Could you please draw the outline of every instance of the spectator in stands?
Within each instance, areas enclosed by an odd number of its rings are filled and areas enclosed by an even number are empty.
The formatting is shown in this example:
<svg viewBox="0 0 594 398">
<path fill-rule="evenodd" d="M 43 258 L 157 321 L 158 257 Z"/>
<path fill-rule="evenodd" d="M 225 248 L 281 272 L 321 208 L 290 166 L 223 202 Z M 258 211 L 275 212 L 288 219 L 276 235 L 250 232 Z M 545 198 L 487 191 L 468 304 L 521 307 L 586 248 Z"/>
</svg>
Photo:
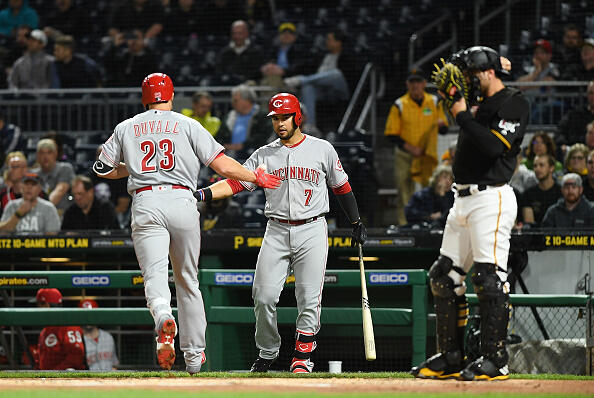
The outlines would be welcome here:
<svg viewBox="0 0 594 398">
<path fill-rule="evenodd" d="M 594 121 L 589 123 L 586 127 L 586 132 L 584 142 L 585 144 L 588 148 L 589 151 L 594 150 Z"/>
<path fill-rule="evenodd" d="M 58 213 L 55 207 L 51 202 L 39 197 L 41 191 L 40 178 L 36 173 L 27 173 L 22 179 L 22 198 L 16 199 L 9 202 L 4 211 L 0 220 L 0 231 L 25 233 L 30 232 L 39 232 L 48 233 L 60 231 L 60 221 Z"/>
<path fill-rule="evenodd" d="M 49 201 L 53 203 L 61 215 L 70 205 L 67 194 L 70 188 L 70 184 L 74 177 L 74 171 L 72 165 L 66 162 L 61 162 L 57 160 L 58 154 L 57 146 L 54 140 L 48 138 L 39 140 L 37 147 L 37 161 L 39 168 L 32 170 L 40 175 L 42 183 L 42 188 L 49 196 Z"/>
<path fill-rule="evenodd" d="M 587 165 L 586 161 L 589 151 L 586 145 L 581 143 L 578 143 L 571 146 L 568 150 L 565 159 L 564 164 L 565 168 L 568 173 L 576 173 L 584 177 L 587 173 Z"/>
<path fill-rule="evenodd" d="M 145 47 L 143 33 L 141 29 L 135 29 L 117 38 L 107 53 L 105 61 L 106 75 L 106 85 L 114 87 L 135 87 L 149 74 L 158 69 L 155 56 L 149 48 Z M 127 46 L 121 46 L 125 40 Z"/>
<path fill-rule="evenodd" d="M 560 147 L 563 154 L 566 152 L 568 146 L 570 146 L 576 143 L 583 142 L 587 124 L 594 121 L 594 81 L 590 81 L 587 90 L 587 105 L 583 108 L 576 108 L 571 110 L 564 116 L 559 124 L 557 133 L 555 137 L 555 142 L 558 147 Z"/>
<path fill-rule="evenodd" d="M 212 95 L 208 92 L 204 91 L 199 91 L 194 94 L 192 98 L 192 109 L 184 108 L 181 113 L 196 120 L 215 137 L 216 137 L 221 125 L 221 121 L 218 117 L 210 115 L 213 103 Z"/>
<path fill-rule="evenodd" d="M 119 363 L 117 356 L 114 338 L 110 333 L 93 325 L 83 326 L 86 361 L 89 370 L 94 371 L 109 371 L 116 370 Z M 79 302 L 78 307 L 90 309 L 98 308 L 97 301 L 90 299 L 84 299 Z"/>
<path fill-rule="evenodd" d="M 587 165 L 588 173 L 583 179 L 583 194 L 589 201 L 594 202 L 594 149 L 588 153 Z"/>
<path fill-rule="evenodd" d="M 458 139 L 451 141 L 449 147 L 444 152 L 441 157 L 441 162 L 442 164 L 451 166 L 453 164 L 456 152 L 457 140 Z"/>
<path fill-rule="evenodd" d="M 580 49 L 583 44 L 583 39 L 580 28 L 574 24 L 569 24 L 564 26 L 562 44 L 558 48 L 553 58 L 563 71 L 564 70 L 571 65 L 578 65 L 581 61 Z"/>
<path fill-rule="evenodd" d="M 143 39 L 150 40 L 159 35 L 163 28 L 163 20 L 164 13 L 161 5 L 158 1 L 152 0 L 126 0 L 118 4 L 113 9 L 109 23 L 109 28 L 108 33 L 116 43 L 121 40 L 122 32 L 130 30 L 140 30 Z M 136 81 L 134 85 L 139 84 Z"/>
<path fill-rule="evenodd" d="M 64 35 L 68 35 L 79 38 L 89 33 L 90 26 L 90 22 L 87 17 L 88 11 L 74 4 L 72 0 L 55 0 L 54 7 L 42 20 L 43 26 L 43 30 L 50 39 L 55 40 L 59 37 Z"/>
<path fill-rule="evenodd" d="M 274 87 L 281 91 L 286 89 L 283 80 L 284 77 L 299 75 L 303 75 L 313 71 L 310 59 L 305 48 L 296 43 L 298 38 L 296 26 L 290 22 L 285 22 L 279 25 L 277 37 L 267 56 L 267 62 L 259 68 L 262 75 L 261 85 Z"/>
<path fill-rule="evenodd" d="M 65 88 L 99 87 L 100 79 L 100 73 L 98 65 L 90 58 L 82 54 L 74 53 L 75 45 L 74 37 L 66 35 L 58 37 L 55 42 L 54 51 L 56 70 L 58 77 L 58 87 Z"/>
<path fill-rule="evenodd" d="M 201 33 L 219 36 L 227 34 L 229 31 L 229 26 L 231 26 L 234 21 L 241 20 L 245 17 L 241 9 L 237 4 L 235 0 L 210 0 L 202 7 L 202 17 L 200 18 L 202 30 Z"/>
<path fill-rule="evenodd" d="M 39 19 L 35 10 L 28 6 L 28 0 L 8 0 L 8 7 L 0 11 L 0 35 L 8 36 L 12 33 L 13 29 L 17 28 L 20 26 L 26 25 L 34 29 L 38 28 Z"/>
<path fill-rule="evenodd" d="M 397 214 L 398 218 L 397 222 L 401 225 L 406 224 L 404 209 L 416 189 L 415 184 L 426 186 L 438 161 L 437 154 L 437 140 L 438 130 L 447 131 L 447 121 L 442 107 L 438 105 L 437 96 L 425 92 L 426 81 L 420 70 L 412 70 L 407 79 L 407 93 L 395 101 L 390 110 L 386 123 L 384 134 L 396 145 L 395 154 L 395 180 L 398 191 Z"/>
<path fill-rule="evenodd" d="M 9 41 L 6 46 L 6 53 L 3 58 L 3 63 L 6 69 L 5 70 L 7 76 L 10 75 L 10 71 L 12 66 L 16 60 L 22 57 L 27 49 L 27 44 L 30 33 L 33 30 L 28 26 L 24 25 L 14 29 Z"/>
<path fill-rule="evenodd" d="M 517 81 L 522 82 L 553 81 L 558 79 L 560 75 L 558 67 L 551 62 L 553 50 L 550 42 L 544 39 L 540 39 L 535 42 L 534 47 L 535 45 L 532 61 L 532 66 L 527 69 L 527 74 L 520 77 Z M 539 88 L 537 87 L 520 87 L 521 90 L 538 92 L 539 91 L 543 92 L 547 91 L 547 86 L 545 85 Z"/>
<path fill-rule="evenodd" d="M 553 174 L 555 170 L 555 159 L 550 154 L 544 154 L 536 155 L 533 162 L 534 168 L 534 172 L 538 181 L 537 185 L 526 189 L 521 199 L 521 211 L 523 223 L 533 226 L 540 226 L 545 213 L 549 207 L 558 201 L 562 196 L 561 189 L 554 179 Z"/>
<path fill-rule="evenodd" d="M 94 190 L 94 186 L 90 178 L 82 175 L 77 175 L 72 181 L 71 187 L 71 192 L 75 202 L 64 212 L 62 226 L 62 230 L 98 230 L 119 229 L 113 204 L 106 200 L 95 198 Z"/>
<path fill-rule="evenodd" d="M 584 40 L 581 50 L 581 61 L 579 64 L 570 66 L 564 71 L 561 77 L 561 80 L 578 81 L 590 81 L 594 80 L 594 38 L 589 38 Z"/>
<path fill-rule="evenodd" d="M 164 34 L 170 35 L 176 37 L 187 37 L 192 33 L 197 34 L 201 31 L 200 22 L 200 11 L 198 6 L 194 0 L 179 0 L 177 5 L 173 8 L 166 18 L 164 29 Z"/>
<path fill-rule="evenodd" d="M 270 135 L 270 121 L 266 118 L 267 112 L 257 104 L 257 94 L 252 88 L 246 85 L 240 85 L 233 88 L 231 92 L 231 103 L 233 110 L 226 114 L 223 121 L 217 137 L 217 140 L 224 145 L 226 149 L 237 151 L 260 147 L 266 143 Z"/>
<path fill-rule="evenodd" d="M 225 84 L 236 84 L 244 82 L 248 80 L 256 80 L 259 76 L 259 66 L 261 65 L 263 57 L 261 49 L 250 41 L 249 34 L 249 29 L 247 23 L 242 20 L 238 20 L 232 23 L 230 32 L 231 38 L 230 43 L 222 49 L 218 55 L 217 62 L 217 69 L 219 77 Z"/>
<path fill-rule="evenodd" d="M 537 185 L 538 181 L 533 170 L 529 170 L 523 163 L 523 156 L 521 152 L 517 156 L 516 168 L 515 169 L 511 179 L 510 178 L 509 184 L 514 190 L 516 194 L 516 199 L 521 194 L 527 189 L 533 186 Z"/>
<path fill-rule="evenodd" d="M 18 151 L 16 152 L 12 152 L 7 155 L 5 163 L 5 169 L 3 175 L 3 182 L 0 191 L 0 217 L 4 209 L 9 202 L 22 196 L 22 179 L 27 171 L 27 161 L 25 156 L 22 152 Z"/>
<path fill-rule="evenodd" d="M 583 195 L 582 178 L 577 174 L 573 173 L 569 173 L 563 176 L 561 190 L 563 197 L 559 199 L 556 203 L 549 207 L 544 216 L 542 223 L 542 227 L 549 228 L 560 228 L 573 229 L 590 228 L 594 226 L 594 206 Z"/>
<path fill-rule="evenodd" d="M 41 332 L 39 338 L 39 369 L 44 370 L 81 370 L 86 369 L 85 360 L 85 349 L 83 339 L 83 330 L 78 326 L 47 326 Z M 62 306 L 62 295 L 58 289 L 53 288 L 51 289 L 39 289 L 36 296 L 37 307 L 44 308 L 58 308 Z"/>
<path fill-rule="evenodd" d="M 554 158 L 556 154 L 556 149 L 555 144 L 550 136 L 545 131 L 541 131 L 534 134 L 530 143 L 526 151 L 526 157 L 522 160 L 522 164 L 524 164 L 528 170 L 533 170 L 533 163 L 536 156 L 547 154 Z M 555 172 L 562 173 L 563 171 L 563 164 L 555 159 Z"/>
<path fill-rule="evenodd" d="M 27 39 L 27 50 L 24 55 L 15 61 L 9 76 L 9 87 L 13 89 L 29 89 L 52 88 L 57 86 L 57 76 L 54 65 L 54 57 L 45 53 L 44 49 L 47 43 L 47 36 L 40 30 L 32 30 Z"/>
<path fill-rule="evenodd" d="M 4 162 L 8 153 L 18 150 L 24 150 L 25 144 L 19 127 L 7 122 L 4 113 L 4 111 L 0 108 L 0 165 L 5 163 Z"/>
<path fill-rule="evenodd" d="M 425 224 L 435 227 L 444 227 L 447 215 L 454 202 L 454 195 L 451 189 L 453 182 L 453 174 L 450 166 L 446 165 L 439 165 L 435 169 L 429 181 L 429 186 L 421 190 L 414 193 L 411 199 L 405 208 L 406 219 L 409 224 Z"/>
<path fill-rule="evenodd" d="M 271 15 L 270 2 L 267 0 L 242 0 L 243 4 L 242 6 L 244 11 L 245 17 L 248 23 L 251 27 L 255 26 L 258 22 L 267 22 L 271 20 Z"/>
<path fill-rule="evenodd" d="M 243 219 L 240 205 L 236 202 L 232 200 L 232 196 L 221 200 L 206 202 L 199 202 L 200 219 L 201 227 L 201 231 L 207 231 L 214 228 L 235 228 L 240 227 Z M 222 177 L 217 174 L 213 174 L 207 185 L 213 184 L 223 179 Z"/>
<path fill-rule="evenodd" d="M 301 87 L 301 94 L 299 98 L 303 101 L 309 112 L 309 126 L 304 129 L 317 130 L 316 104 L 321 100 L 329 100 L 333 102 L 337 100 L 347 100 L 351 89 L 353 88 L 357 78 L 358 70 L 356 59 L 352 57 L 346 49 L 347 36 L 343 31 L 337 28 L 326 33 L 326 53 L 318 65 L 316 73 L 309 75 L 298 75 L 285 78 L 284 83 L 290 87 Z"/>
</svg>

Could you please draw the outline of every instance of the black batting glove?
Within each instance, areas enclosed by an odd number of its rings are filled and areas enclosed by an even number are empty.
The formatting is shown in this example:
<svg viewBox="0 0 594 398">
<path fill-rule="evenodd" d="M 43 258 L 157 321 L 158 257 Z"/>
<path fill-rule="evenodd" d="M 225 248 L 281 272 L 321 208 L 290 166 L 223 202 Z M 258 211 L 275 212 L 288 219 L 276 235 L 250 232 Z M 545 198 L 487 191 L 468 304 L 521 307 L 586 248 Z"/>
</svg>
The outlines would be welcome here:
<svg viewBox="0 0 594 398">
<path fill-rule="evenodd" d="M 367 233 L 365 225 L 360 221 L 360 220 L 352 224 L 351 243 L 351 247 L 354 247 L 359 244 L 363 245 L 365 242 L 367 238 Z"/>
</svg>

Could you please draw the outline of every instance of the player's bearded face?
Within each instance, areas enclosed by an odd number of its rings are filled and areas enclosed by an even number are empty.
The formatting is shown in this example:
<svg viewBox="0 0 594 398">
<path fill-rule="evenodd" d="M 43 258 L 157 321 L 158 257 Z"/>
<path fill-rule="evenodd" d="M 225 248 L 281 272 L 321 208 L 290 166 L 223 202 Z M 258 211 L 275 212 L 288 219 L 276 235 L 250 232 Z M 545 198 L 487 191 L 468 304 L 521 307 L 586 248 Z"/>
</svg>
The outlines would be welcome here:
<svg viewBox="0 0 594 398">
<path fill-rule="evenodd" d="M 280 139 L 285 141 L 290 139 L 294 134 L 296 129 L 293 122 L 293 114 L 283 114 L 281 115 L 273 115 L 272 120 L 273 128 L 276 134 Z"/>
</svg>

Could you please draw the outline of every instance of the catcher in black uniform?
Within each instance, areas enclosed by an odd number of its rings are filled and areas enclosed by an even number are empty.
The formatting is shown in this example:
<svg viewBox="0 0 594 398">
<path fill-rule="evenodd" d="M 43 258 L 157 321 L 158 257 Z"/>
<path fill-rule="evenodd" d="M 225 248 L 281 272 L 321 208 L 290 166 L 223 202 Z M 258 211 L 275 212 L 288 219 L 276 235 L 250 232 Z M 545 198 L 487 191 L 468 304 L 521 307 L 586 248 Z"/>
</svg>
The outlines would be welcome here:
<svg viewBox="0 0 594 398">
<path fill-rule="evenodd" d="M 509 317 L 509 285 L 507 281 L 507 264 L 510 234 L 517 214 L 516 199 L 512 188 L 507 184 L 515 170 L 516 160 L 526 128 L 529 110 L 528 103 L 518 90 L 505 87 L 501 78 L 508 74 L 498 54 L 492 48 L 477 46 L 459 52 L 434 73 L 434 81 L 448 109 L 460 127 L 453 167 L 455 196 L 455 202 L 448 215 L 439 257 L 429 270 L 430 284 L 434 299 L 437 322 L 437 339 L 438 353 L 411 370 L 414 376 L 421 378 L 476 380 L 501 380 L 509 378 L 506 342 Z M 464 279 L 472 267 L 471 279 L 478 297 L 481 317 L 481 357 L 469 363 L 465 361 L 463 338 L 468 314 Z"/>
</svg>

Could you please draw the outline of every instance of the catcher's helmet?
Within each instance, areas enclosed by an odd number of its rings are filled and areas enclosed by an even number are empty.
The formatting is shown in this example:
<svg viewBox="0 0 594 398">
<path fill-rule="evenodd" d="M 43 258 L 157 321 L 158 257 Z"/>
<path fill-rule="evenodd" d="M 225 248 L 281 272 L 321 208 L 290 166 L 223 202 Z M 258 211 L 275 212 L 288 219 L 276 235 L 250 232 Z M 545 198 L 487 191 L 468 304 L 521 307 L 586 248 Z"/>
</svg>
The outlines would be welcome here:
<svg viewBox="0 0 594 398">
<path fill-rule="evenodd" d="M 173 96 L 174 89 L 172 81 L 165 73 L 154 73 L 147 76 L 142 83 L 142 103 L 145 108 L 148 104 L 169 101 Z"/>
<path fill-rule="evenodd" d="M 509 72 L 502 68 L 499 54 L 491 48 L 483 46 L 474 46 L 459 52 L 453 55 L 451 61 L 463 70 L 480 70 L 482 71 L 492 69 L 498 74 L 509 75 Z"/>
<path fill-rule="evenodd" d="M 294 121 L 297 126 L 300 126 L 302 122 L 302 115 L 299 100 L 294 95 L 287 93 L 280 93 L 275 95 L 270 99 L 268 109 L 269 107 L 269 112 L 266 116 L 270 116 L 278 114 L 294 114 Z"/>
</svg>

